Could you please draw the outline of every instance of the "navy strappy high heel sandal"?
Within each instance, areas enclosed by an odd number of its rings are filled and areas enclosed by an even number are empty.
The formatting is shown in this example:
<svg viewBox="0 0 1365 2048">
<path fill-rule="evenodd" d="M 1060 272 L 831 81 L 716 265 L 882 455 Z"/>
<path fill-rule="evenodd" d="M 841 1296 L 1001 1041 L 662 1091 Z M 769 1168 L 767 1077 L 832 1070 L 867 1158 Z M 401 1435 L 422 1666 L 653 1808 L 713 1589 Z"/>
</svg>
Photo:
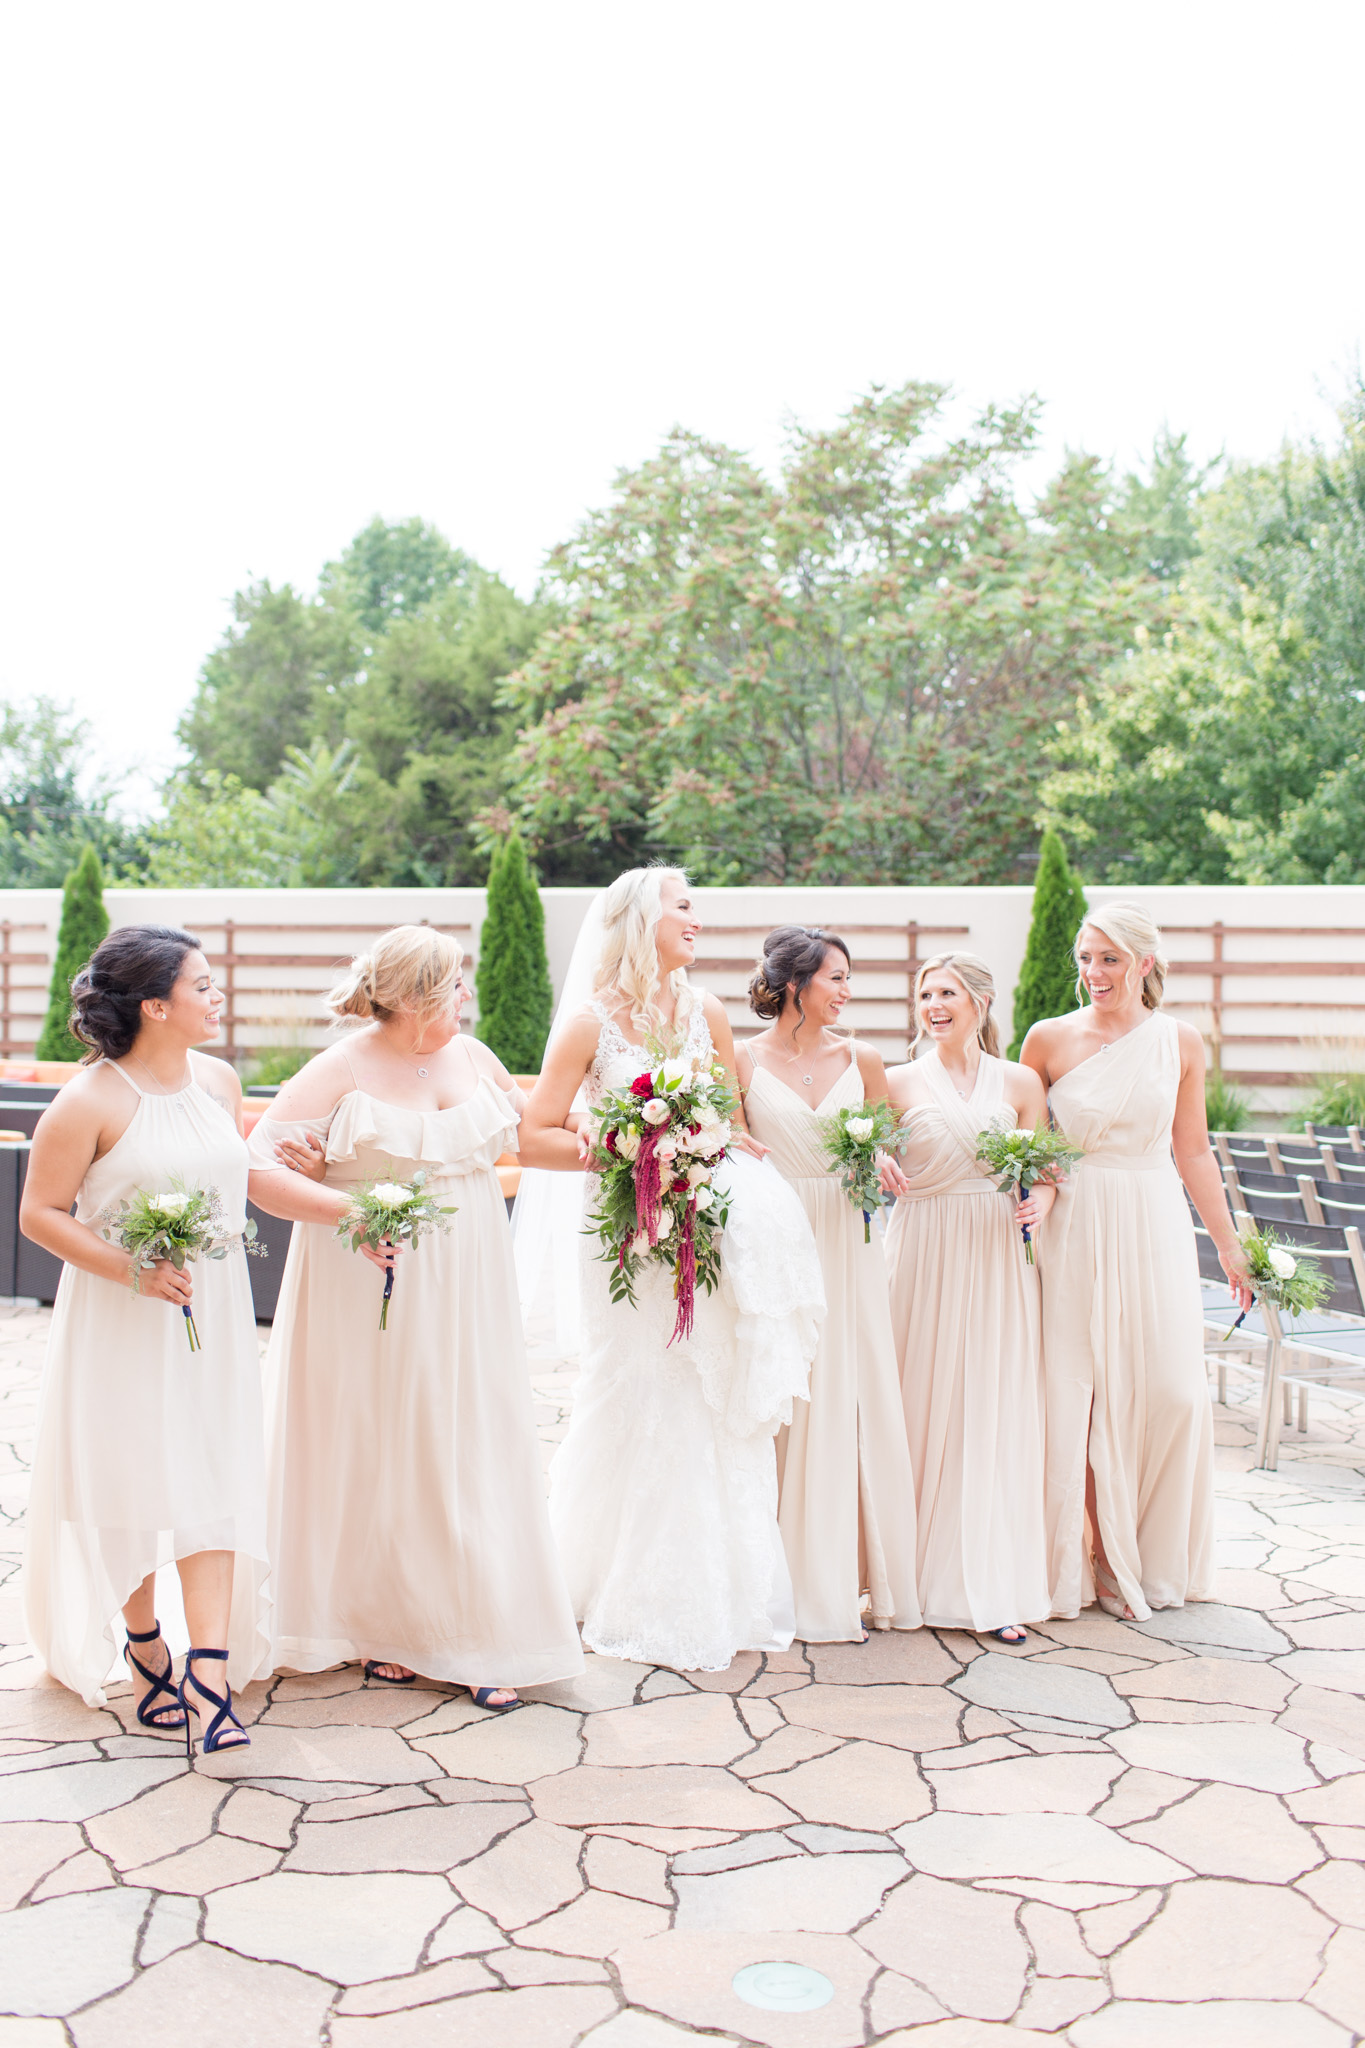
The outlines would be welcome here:
<svg viewBox="0 0 1365 2048">
<path fill-rule="evenodd" d="M 216 1693 L 196 1677 L 191 1668 L 194 1660 L 204 1658 L 226 1661 L 229 1654 L 226 1649 L 191 1649 L 186 1652 L 184 1672 L 177 1695 L 186 1715 L 185 1723 L 187 1758 L 193 1760 L 192 1704 L 187 1697 L 187 1688 L 193 1688 L 203 1701 L 217 1710 L 201 1737 L 201 1752 L 206 1753 L 250 1746 L 250 1739 L 232 1708 L 230 1685 L 224 1695 Z M 225 1741 L 227 1722 L 242 1734 L 241 1742 Z"/>
<path fill-rule="evenodd" d="M 153 1729 L 177 1731 L 185 1723 L 178 1688 L 173 1679 L 173 1663 L 169 1656 L 165 1673 L 152 1672 L 127 1645 L 134 1643 L 149 1643 L 160 1639 L 161 1633 L 158 1623 L 150 1632 L 140 1633 L 128 1631 L 124 1654 L 126 1662 L 149 1683 L 149 1689 L 137 1704 L 136 1717 L 140 1724 Z M 166 1694 L 170 1704 L 157 1707 L 154 1703 L 161 1694 Z M 165 1718 L 173 1714 L 178 1715 L 175 1719 Z"/>
</svg>

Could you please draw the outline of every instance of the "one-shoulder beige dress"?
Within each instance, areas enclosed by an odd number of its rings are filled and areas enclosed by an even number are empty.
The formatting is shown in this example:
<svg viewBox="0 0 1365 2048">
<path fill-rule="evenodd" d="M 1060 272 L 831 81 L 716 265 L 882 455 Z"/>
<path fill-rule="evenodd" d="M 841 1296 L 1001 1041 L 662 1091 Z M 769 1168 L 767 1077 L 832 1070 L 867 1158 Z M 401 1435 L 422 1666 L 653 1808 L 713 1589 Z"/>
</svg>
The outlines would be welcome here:
<svg viewBox="0 0 1365 2048">
<path fill-rule="evenodd" d="M 975 1158 L 981 1132 L 994 1120 L 1006 1128 L 1016 1117 L 1004 1101 L 1005 1062 L 982 1055 L 970 1101 L 959 1098 L 933 1050 L 916 1065 L 933 1097 L 904 1113 L 901 1165 L 913 1188 L 896 1202 L 886 1235 L 892 1316 L 916 1494 L 918 1523 L 918 1595 L 926 1625 L 988 1630 L 1045 1619 L 1050 1612 L 1044 1521 L 1043 1385 L 1038 1271 L 1028 1263 L 1012 1197 L 999 1192 Z"/>
<path fill-rule="evenodd" d="M 296 1223 L 266 1363 L 266 1426 L 270 1546 L 275 1575 L 273 1666 L 309 1672 L 359 1658 L 404 1664 L 425 1676 L 475 1687 L 532 1685 L 580 1672 L 581 1646 L 549 1525 L 506 1212 L 494 1162 L 516 1139 L 519 1097 L 480 1077 L 468 1100 L 432 1113 L 396 1107 L 356 1088 L 325 1118 L 293 1123 L 264 1118 L 250 1140 L 255 1167 L 275 1168 L 278 1139 L 311 1131 L 326 1143 L 326 1185 L 338 1188 L 424 1170 L 427 1188 L 457 1208 L 448 1235 L 431 1234 L 398 1258 L 386 1333 L 379 1330 L 383 1275 L 328 1226 Z"/>
<path fill-rule="evenodd" d="M 855 1047 L 850 1062 L 814 1110 L 755 1060 L 746 1102 L 749 1127 L 802 1200 L 814 1234 L 828 1307 L 810 1373 L 810 1402 L 796 1405 L 791 1424 L 778 1436 L 779 1523 L 795 1592 L 796 1637 L 812 1642 L 855 1641 L 861 1637 L 860 1595 L 867 1591 L 874 1625 L 907 1630 L 922 1625 L 915 1587 L 916 1534 L 913 1483 L 903 1421 L 883 1247 L 877 1230 L 865 1244 L 863 1216 L 849 1201 L 832 1171 L 816 1119 L 865 1101 Z"/>
<path fill-rule="evenodd" d="M 1084 1507 L 1087 1443 L 1104 1551 L 1127 1604 L 1140 1621 L 1153 1610 L 1211 1596 L 1213 1567 L 1213 1442 L 1196 1253 L 1191 1217 L 1170 1150 L 1181 1064 L 1177 1024 L 1159 1011 L 1120 1040 L 1082 1062 L 1050 1088 L 1053 1120 L 1087 1155 L 1060 1189 L 1039 1246 L 1043 1285 L 1047 1416 L 1047 1506 L 1052 1612 L 1069 1617 L 1094 1598 Z"/>
</svg>

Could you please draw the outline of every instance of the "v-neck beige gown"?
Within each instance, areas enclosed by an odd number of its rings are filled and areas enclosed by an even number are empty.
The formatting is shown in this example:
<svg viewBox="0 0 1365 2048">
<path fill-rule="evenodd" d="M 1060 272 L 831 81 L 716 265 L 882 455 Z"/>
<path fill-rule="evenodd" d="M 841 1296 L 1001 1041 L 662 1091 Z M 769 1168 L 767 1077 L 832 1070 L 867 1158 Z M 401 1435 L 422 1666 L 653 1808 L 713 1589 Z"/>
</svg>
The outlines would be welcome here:
<svg viewBox="0 0 1365 2048">
<path fill-rule="evenodd" d="M 1047 1512 L 1053 1613 L 1070 1618 L 1094 1598 L 1084 1512 L 1087 1442 L 1105 1554 L 1128 1605 L 1140 1621 L 1157 1609 L 1211 1597 L 1213 1569 L 1213 1440 L 1195 1243 L 1189 1209 L 1170 1151 L 1181 1064 L 1177 1025 L 1159 1011 L 1111 1047 L 1085 1060 L 1051 1086 L 1053 1121 L 1087 1154 L 1060 1190 L 1040 1243 L 1047 1398 Z"/>
<path fill-rule="evenodd" d="M 918 1526 L 918 1595 L 927 1625 L 987 1630 L 1045 1619 L 1050 1611 L 1044 1527 L 1042 1368 L 1038 1271 L 1028 1264 L 1012 1198 L 997 1189 L 975 1157 L 981 1133 L 993 1118 L 1006 1124 L 1018 1120 L 1004 1102 L 1005 1063 L 982 1053 L 971 1100 L 961 1101 L 933 1050 L 916 1064 L 933 1098 L 904 1113 L 901 1168 L 914 1185 L 895 1205 L 886 1237 L 892 1311 L 916 1495 Z"/>
<path fill-rule="evenodd" d="M 379 1330 L 383 1274 L 328 1226 L 296 1222 L 265 1367 L 269 1528 L 275 1579 L 273 1667 L 311 1672 L 359 1658 L 403 1664 L 425 1676 L 473 1687 L 530 1685 L 578 1674 L 584 1661 L 561 1566 L 551 1538 L 506 1212 L 494 1161 L 516 1138 L 519 1098 L 481 1077 L 468 1100 L 434 1112 L 395 1106 L 356 1088 L 325 1118 L 287 1122 L 264 1118 L 250 1139 L 253 1165 L 274 1168 L 276 1141 L 311 1131 L 326 1143 L 326 1184 L 337 1189 L 423 1170 L 428 1191 L 456 1208 L 449 1234 L 432 1234 L 398 1259 L 386 1333 Z"/>
<path fill-rule="evenodd" d="M 822 1144 L 817 1119 L 865 1100 L 854 1049 L 848 1066 L 814 1110 L 755 1060 L 745 1108 L 750 1128 L 800 1197 L 813 1228 L 828 1308 L 810 1374 L 810 1403 L 798 1405 L 778 1440 L 779 1522 L 795 1593 L 796 1637 L 813 1642 L 856 1641 L 861 1637 L 860 1594 L 869 1592 L 872 1620 L 878 1626 L 912 1630 L 922 1624 L 915 1586 L 916 1531 L 913 1482 L 904 1426 L 881 1234 L 864 1243 L 864 1220 L 839 1185 Z"/>
</svg>

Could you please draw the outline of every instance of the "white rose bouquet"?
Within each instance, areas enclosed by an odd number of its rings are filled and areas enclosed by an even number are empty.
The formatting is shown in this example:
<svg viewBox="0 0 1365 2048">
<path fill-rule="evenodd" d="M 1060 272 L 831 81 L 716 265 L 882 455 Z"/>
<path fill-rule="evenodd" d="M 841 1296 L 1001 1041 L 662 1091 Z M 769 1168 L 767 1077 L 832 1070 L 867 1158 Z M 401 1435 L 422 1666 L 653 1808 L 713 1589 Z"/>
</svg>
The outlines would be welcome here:
<svg viewBox="0 0 1365 2048">
<path fill-rule="evenodd" d="M 377 1251 L 389 1245 L 415 1247 L 423 1236 L 434 1230 L 448 1233 L 457 1208 L 438 1204 L 434 1197 L 425 1192 L 426 1173 L 418 1171 L 405 1182 L 394 1179 L 361 1184 L 352 1191 L 349 1205 L 337 1223 L 336 1235 L 350 1239 L 352 1251 L 358 1251 L 364 1244 Z M 379 1328 L 385 1332 L 395 1276 L 392 1265 L 386 1271 Z"/>
<path fill-rule="evenodd" d="M 635 1284 L 646 1261 L 652 1259 L 673 1269 L 677 1315 L 670 1343 L 692 1333 L 697 1285 L 711 1293 L 720 1276 L 720 1239 L 727 1215 L 727 1199 L 712 1178 L 729 1147 L 735 1102 L 723 1067 L 698 1068 L 685 1058 L 665 1058 L 638 1076 L 629 1088 L 607 1092 L 593 1111 L 591 1170 L 599 1175 L 598 1193 L 587 1233 L 602 1239 L 601 1258 L 611 1265 L 610 1290 L 613 1301 L 635 1302 Z"/>
<path fill-rule="evenodd" d="M 1021 1129 L 993 1121 L 980 1135 L 976 1158 L 988 1166 L 999 1190 L 1006 1193 L 1016 1192 L 1019 1200 L 1025 1199 L 1036 1182 L 1064 1177 L 1084 1155 L 1083 1149 L 1073 1144 L 1062 1132 L 1047 1128 L 1037 1130 Z M 1027 1263 L 1036 1264 L 1030 1231 L 1026 1223 L 1021 1225 Z"/>
<path fill-rule="evenodd" d="M 102 1236 L 135 1256 L 132 1290 L 139 1293 L 141 1272 L 164 1260 L 181 1271 L 188 1261 L 223 1259 L 239 1245 L 251 1256 L 266 1256 L 265 1248 L 256 1243 L 256 1223 L 248 1218 L 242 1233 L 228 1233 L 217 1188 L 189 1186 L 174 1179 L 170 1191 L 153 1193 L 141 1189 L 102 1210 L 98 1219 Z M 203 1349 L 190 1304 L 182 1305 L 190 1352 Z"/>
<path fill-rule="evenodd" d="M 1267 1301 L 1291 1318 L 1317 1309 L 1332 1293 L 1332 1280 L 1315 1261 L 1283 1243 L 1273 1231 L 1243 1227 L 1238 1236 L 1249 1265 L 1248 1279 L 1256 1298 Z M 1243 1309 L 1223 1340 L 1229 1341 L 1249 1313 Z"/>
<path fill-rule="evenodd" d="M 880 1185 L 879 1152 L 899 1150 L 901 1140 L 897 1118 L 886 1099 L 872 1103 L 848 1107 L 819 1121 L 823 1146 L 834 1165 L 849 1201 L 863 1213 L 865 1243 L 870 1243 L 871 1214 L 887 1201 Z"/>
</svg>

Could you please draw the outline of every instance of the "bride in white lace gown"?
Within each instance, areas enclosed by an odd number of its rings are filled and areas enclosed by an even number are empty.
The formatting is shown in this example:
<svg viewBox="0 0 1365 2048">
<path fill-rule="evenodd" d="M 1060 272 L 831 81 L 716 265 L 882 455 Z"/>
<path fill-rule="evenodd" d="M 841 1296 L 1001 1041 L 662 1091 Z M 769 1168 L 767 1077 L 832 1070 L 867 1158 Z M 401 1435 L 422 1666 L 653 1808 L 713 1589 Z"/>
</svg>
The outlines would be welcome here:
<svg viewBox="0 0 1365 2048">
<path fill-rule="evenodd" d="M 825 1301 L 814 1243 L 801 1202 L 756 1149 L 735 1151 L 721 1172 L 731 1194 L 718 1290 L 698 1295 L 692 1336 L 670 1344 L 676 1309 L 669 1269 L 651 1262 L 637 1288 L 637 1305 L 612 1304 L 597 1237 L 581 1235 L 596 1192 L 591 1178 L 557 1230 L 543 1206 L 532 1235 L 526 1202 L 516 1224 L 525 1301 L 532 1269 L 565 1271 L 563 1234 L 576 1231 L 580 1367 L 568 1435 L 550 1467 L 550 1516 L 585 1643 L 599 1653 L 686 1669 L 722 1669 L 743 1649 L 786 1648 L 795 1632 L 792 1591 L 777 1523 L 775 1435 L 805 1392 Z M 603 897 L 590 1003 L 564 1006 L 521 1128 L 521 1159 L 531 1166 L 583 1172 L 576 1111 L 632 1080 L 650 1064 L 645 1038 L 680 1046 L 699 1064 L 718 1057 L 734 1077 L 733 1039 L 719 1001 L 691 989 L 685 977 L 700 926 L 684 874 L 656 867 L 628 872 Z M 536 1174 L 524 1193 L 534 1203 Z"/>
</svg>

